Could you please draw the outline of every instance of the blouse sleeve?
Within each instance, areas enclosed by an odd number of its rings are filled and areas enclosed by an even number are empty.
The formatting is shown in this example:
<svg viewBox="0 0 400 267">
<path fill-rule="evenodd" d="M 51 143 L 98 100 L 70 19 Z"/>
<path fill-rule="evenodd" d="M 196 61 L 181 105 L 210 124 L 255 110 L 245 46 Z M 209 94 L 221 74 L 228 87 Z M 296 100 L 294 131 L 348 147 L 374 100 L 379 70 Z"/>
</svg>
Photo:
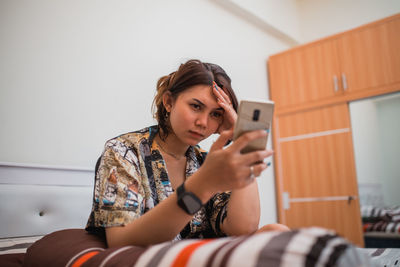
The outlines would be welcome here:
<svg viewBox="0 0 400 267">
<path fill-rule="evenodd" d="M 221 226 L 227 215 L 227 205 L 229 201 L 230 197 L 230 192 L 226 192 L 222 193 L 219 193 L 213 196 L 209 201 L 206 208 L 210 222 L 212 228 L 217 237 L 222 237 L 227 235 L 222 231 Z"/>
<path fill-rule="evenodd" d="M 87 229 L 101 227 L 118 226 L 124 225 L 138 218 L 143 214 L 144 208 L 144 194 L 142 184 L 142 175 L 140 170 L 139 159 L 136 152 L 118 140 L 114 139 L 107 142 L 105 147 L 95 179 L 95 185 L 92 211 L 87 225 Z"/>
</svg>

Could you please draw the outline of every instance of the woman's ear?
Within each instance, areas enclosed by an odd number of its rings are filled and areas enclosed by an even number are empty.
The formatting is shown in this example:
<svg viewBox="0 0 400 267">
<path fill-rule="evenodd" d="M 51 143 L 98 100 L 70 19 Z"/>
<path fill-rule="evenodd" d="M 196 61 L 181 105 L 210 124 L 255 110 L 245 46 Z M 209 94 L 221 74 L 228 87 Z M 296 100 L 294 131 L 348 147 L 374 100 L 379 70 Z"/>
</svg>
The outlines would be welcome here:
<svg viewBox="0 0 400 267">
<path fill-rule="evenodd" d="M 173 99 L 171 93 L 168 91 L 163 94 L 163 104 L 167 112 L 171 112 L 173 101 Z"/>
</svg>

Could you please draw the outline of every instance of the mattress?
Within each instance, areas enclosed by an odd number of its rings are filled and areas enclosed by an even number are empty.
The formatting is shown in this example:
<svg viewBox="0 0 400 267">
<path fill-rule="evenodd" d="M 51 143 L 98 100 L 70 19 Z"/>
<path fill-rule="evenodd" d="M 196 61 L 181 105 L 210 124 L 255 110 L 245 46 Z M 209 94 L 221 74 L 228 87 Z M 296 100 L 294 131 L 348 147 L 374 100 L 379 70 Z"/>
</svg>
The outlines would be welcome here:
<svg viewBox="0 0 400 267">
<path fill-rule="evenodd" d="M 127 264 L 131 266 L 215 266 L 346 266 L 385 266 L 395 266 L 394 262 L 399 260 L 400 250 L 369 250 L 356 248 L 345 240 L 337 236 L 333 232 L 318 228 L 309 228 L 286 232 L 270 232 L 247 236 L 202 240 L 185 240 L 174 242 L 167 242 L 143 248 L 131 246 L 116 248 L 107 248 L 103 239 L 87 233 L 82 229 L 69 229 L 55 232 L 41 238 L 40 236 L 2 239 L 2 255 L 0 255 L 0 266 L 59 266 L 73 266 L 78 263 L 87 266 L 117 266 Z"/>
<path fill-rule="evenodd" d="M 27 237 L 8 238 L 4 238 L 0 239 L 0 255 L 6 254 L 21 253 L 25 253 L 28 247 L 41 238 L 43 237 L 41 236 L 31 236 Z"/>
</svg>

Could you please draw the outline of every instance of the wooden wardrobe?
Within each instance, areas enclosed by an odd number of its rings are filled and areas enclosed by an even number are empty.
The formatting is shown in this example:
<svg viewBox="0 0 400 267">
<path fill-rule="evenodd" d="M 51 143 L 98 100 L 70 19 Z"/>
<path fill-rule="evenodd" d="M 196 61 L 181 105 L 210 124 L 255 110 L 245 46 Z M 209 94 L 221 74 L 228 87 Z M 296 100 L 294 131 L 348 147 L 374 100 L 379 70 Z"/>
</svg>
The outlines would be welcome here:
<svg viewBox="0 0 400 267">
<path fill-rule="evenodd" d="M 273 127 L 273 143 L 275 151 L 275 172 L 279 222 L 286 224 L 290 227 L 295 228 L 310 226 L 319 226 L 336 230 L 340 234 L 359 246 L 364 246 L 362 230 L 350 119 L 348 102 L 360 99 L 400 91 L 400 13 L 382 20 L 339 34 L 297 47 L 269 57 L 268 64 L 270 95 L 276 106 Z"/>
</svg>

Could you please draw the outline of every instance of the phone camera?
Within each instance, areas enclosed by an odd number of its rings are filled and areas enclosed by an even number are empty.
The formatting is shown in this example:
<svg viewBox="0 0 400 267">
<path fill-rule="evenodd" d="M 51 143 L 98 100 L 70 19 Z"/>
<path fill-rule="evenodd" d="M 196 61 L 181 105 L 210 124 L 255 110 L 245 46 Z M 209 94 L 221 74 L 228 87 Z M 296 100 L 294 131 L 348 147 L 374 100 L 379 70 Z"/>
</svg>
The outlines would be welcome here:
<svg viewBox="0 0 400 267">
<path fill-rule="evenodd" d="M 253 121 L 258 121 L 259 120 L 260 110 L 259 109 L 255 109 L 253 112 L 253 119 L 252 117 Z"/>
</svg>

